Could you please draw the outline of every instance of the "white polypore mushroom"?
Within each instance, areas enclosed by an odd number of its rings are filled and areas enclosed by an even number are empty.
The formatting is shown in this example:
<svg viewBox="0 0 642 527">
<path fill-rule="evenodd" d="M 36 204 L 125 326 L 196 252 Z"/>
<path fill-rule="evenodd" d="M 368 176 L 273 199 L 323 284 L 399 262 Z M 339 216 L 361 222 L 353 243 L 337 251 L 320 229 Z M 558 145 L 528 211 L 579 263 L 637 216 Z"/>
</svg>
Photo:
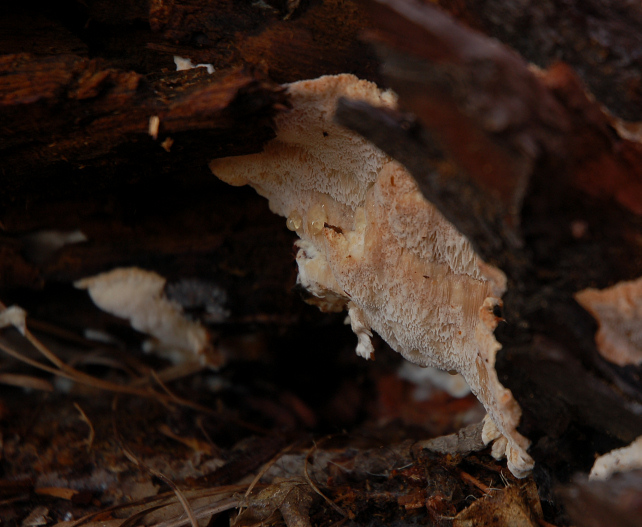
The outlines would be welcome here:
<svg viewBox="0 0 642 527">
<path fill-rule="evenodd" d="M 413 179 L 403 167 L 360 136 L 332 122 L 339 96 L 362 100 L 374 105 L 395 108 L 395 94 L 381 91 L 373 84 L 347 74 L 294 83 L 288 86 L 293 109 L 277 119 L 277 137 L 266 145 L 263 153 L 211 161 L 210 167 L 216 176 L 233 185 L 249 184 L 269 200 L 271 210 L 287 218 L 287 226 L 299 234 L 297 262 L 299 270 L 298 280 L 313 296 L 311 301 L 327 312 L 348 309 L 351 325 L 358 337 L 358 354 L 368 357 L 372 354 L 371 329 L 412 363 L 460 372 L 487 410 L 494 424 L 505 438 L 509 469 L 516 475 L 524 476 L 534 463 L 526 452 L 530 442 L 515 430 L 522 412 L 510 392 L 499 383 L 494 367 L 496 351 L 501 348 L 492 334 L 498 320 L 492 313 L 505 289 L 505 277 L 500 270 L 482 263 L 467 241 L 422 195 Z"/>
<path fill-rule="evenodd" d="M 168 299 L 164 292 L 166 279 L 156 273 L 134 267 L 117 269 L 77 281 L 74 285 L 80 289 L 87 289 L 92 300 L 100 309 L 111 314 L 128 320 L 134 329 L 152 336 L 160 346 L 158 350 L 178 361 L 195 357 L 199 357 L 203 362 L 213 366 L 220 366 L 221 360 L 212 348 L 208 331 L 200 322 L 190 320 L 186 318 L 180 305 Z"/>
</svg>

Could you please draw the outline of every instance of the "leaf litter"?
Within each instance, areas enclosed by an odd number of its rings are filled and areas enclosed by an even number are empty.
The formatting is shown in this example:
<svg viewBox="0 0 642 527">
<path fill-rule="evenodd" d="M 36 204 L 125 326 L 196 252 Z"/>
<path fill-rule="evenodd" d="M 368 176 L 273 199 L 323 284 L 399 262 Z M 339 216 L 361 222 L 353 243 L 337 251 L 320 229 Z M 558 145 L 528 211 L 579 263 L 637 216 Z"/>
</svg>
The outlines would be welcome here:
<svg viewBox="0 0 642 527">
<path fill-rule="evenodd" d="M 464 414 L 477 404 L 471 396 L 460 400 L 446 425 L 443 414 L 438 422 L 418 421 L 419 411 L 394 413 L 384 400 L 396 397 L 397 405 L 426 405 L 413 400 L 411 388 L 402 388 L 403 403 L 399 395 L 376 393 L 384 389 L 397 391 L 402 380 L 384 383 L 398 359 L 379 342 L 378 363 L 363 366 L 349 354 L 336 353 L 334 368 L 345 379 L 333 383 L 316 401 L 291 379 L 284 387 L 280 362 L 267 354 L 258 360 L 268 375 L 260 379 L 253 364 L 233 361 L 222 371 L 188 368 L 185 375 L 163 375 L 164 369 L 176 368 L 156 357 L 131 352 L 139 367 L 126 366 L 119 351 L 102 348 L 103 360 L 85 363 L 78 359 L 80 341 L 65 340 L 65 333 L 30 332 L 27 317 L 10 317 L 20 330 L 19 335 L 6 328 L 0 337 L 0 349 L 6 354 L 1 373 L 38 379 L 55 389 L 27 380 L 22 388 L 9 387 L 1 402 L 3 454 L 0 484 L 0 517 L 9 525 L 57 525 L 68 527 L 203 526 L 225 523 L 242 527 L 265 525 L 296 527 L 351 525 L 540 525 L 543 517 L 533 479 L 518 480 L 487 452 L 431 451 L 419 441 L 448 432 L 457 433 Z M 342 419 L 348 433 L 332 427 L 332 416 L 340 400 L 357 406 Z M 282 339 L 264 335 L 270 346 L 284 345 Z M 490 523 L 470 523 L 470 518 L 491 518 Z M 260 406 L 251 402 L 259 397 L 272 404 Z M 441 394 L 436 401 L 454 401 Z M 274 424 L 291 423 L 285 429 Z M 286 375 L 304 375 L 291 370 Z"/>
</svg>

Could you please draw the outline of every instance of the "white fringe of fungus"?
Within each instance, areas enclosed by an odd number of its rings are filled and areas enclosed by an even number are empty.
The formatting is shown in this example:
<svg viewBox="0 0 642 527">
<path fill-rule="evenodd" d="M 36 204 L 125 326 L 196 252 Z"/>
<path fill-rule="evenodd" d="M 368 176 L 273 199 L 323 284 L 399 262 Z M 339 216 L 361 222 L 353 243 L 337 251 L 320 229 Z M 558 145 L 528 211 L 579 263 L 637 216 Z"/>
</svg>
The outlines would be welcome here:
<svg viewBox="0 0 642 527">
<path fill-rule="evenodd" d="M 27 314 L 25 310 L 18 306 L 13 305 L 4 309 L 0 313 L 0 328 L 3 328 L 13 326 L 24 336 L 26 332 L 26 318 Z"/>
<path fill-rule="evenodd" d="M 642 435 L 632 443 L 625 447 L 614 450 L 597 458 L 593 466 L 589 475 L 589 480 L 604 480 L 609 479 L 614 473 L 629 471 L 638 469 L 642 469 Z"/>
</svg>

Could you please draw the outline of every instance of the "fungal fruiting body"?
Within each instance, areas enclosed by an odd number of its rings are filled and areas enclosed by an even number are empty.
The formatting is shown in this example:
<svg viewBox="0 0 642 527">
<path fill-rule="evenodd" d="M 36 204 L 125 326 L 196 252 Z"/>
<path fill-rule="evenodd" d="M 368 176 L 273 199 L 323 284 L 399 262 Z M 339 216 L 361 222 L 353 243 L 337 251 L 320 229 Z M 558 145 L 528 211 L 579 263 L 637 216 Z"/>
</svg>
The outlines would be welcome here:
<svg viewBox="0 0 642 527">
<path fill-rule="evenodd" d="M 589 475 L 589 480 L 605 480 L 610 478 L 613 474 L 642 469 L 642 435 L 629 445 L 612 451 L 597 458 L 594 463 Z"/>
<path fill-rule="evenodd" d="M 150 335 L 155 339 L 158 350 L 179 361 L 188 358 L 198 357 L 206 364 L 217 367 L 221 365 L 222 360 L 212 347 L 207 329 L 200 322 L 189 320 L 184 316 L 181 306 L 167 298 L 164 292 L 166 279 L 156 273 L 138 268 L 117 268 L 117 269 L 77 281 L 74 285 L 80 289 L 86 289 L 95 304 L 104 311 L 128 320 L 134 329 Z"/>
<path fill-rule="evenodd" d="M 263 153 L 211 161 L 210 167 L 216 176 L 233 185 L 249 184 L 269 200 L 271 210 L 287 218 L 287 226 L 298 233 L 298 282 L 313 295 L 310 301 L 326 311 L 348 310 L 351 326 L 358 338 L 357 353 L 369 359 L 374 351 L 370 339 L 373 330 L 412 363 L 460 372 L 487 410 L 498 433 L 487 435 L 489 441 L 503 436 L 509 467 L 513 473 L 523 477 L 534 464 L 526 452 L 530 442 L 515 430 L 522 412 L 510 392 L 499 383 L 494 367 L 496 351 L 500 348 L 492 333 L 497 323 L 493 311 L 505 289 L 504 273 L 480 261 L 467 240 L 426 201 L 406 169 L 358 135 L 332 123 L 338 97 L 362 100 L 374 105 L 395 108 L 396 96 L 348 74 L 294 83 L 288 86 L 293 110 L 277 119 L 277 137 L 266 145 Z"/>
<path fill-rule="evenodd" d="M 599 352 L 608 360 L 622 366 L 629 364 L 642 365 L 642 277 L 635 280 L 620 282 L 611 287 L 601 290 L 589 288 L 578 292 L 575 297 L 579 304 L 589 312 L 598 321 L 599 329 L 596 335 L 596 342 Z"/>
</svg>

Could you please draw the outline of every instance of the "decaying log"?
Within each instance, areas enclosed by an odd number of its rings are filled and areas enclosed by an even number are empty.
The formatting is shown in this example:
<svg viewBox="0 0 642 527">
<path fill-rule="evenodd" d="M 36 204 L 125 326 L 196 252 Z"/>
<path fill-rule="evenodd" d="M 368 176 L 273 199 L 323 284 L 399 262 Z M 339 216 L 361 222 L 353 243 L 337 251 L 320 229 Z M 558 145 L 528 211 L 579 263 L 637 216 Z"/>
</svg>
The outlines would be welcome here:
<svg viewBox="0 0 642 527">
<path fill-rule="evenodd" d="M 506 322 L 495 332 L 504 349 L 498 355 L 499 378 L 513 393 L 524 410 L 521 429 L 534 442 L 533 455 L 543 464 L 589 469 L 592 451 L 608 449 L 615 441 L 628 442 L 642 433 L 642 392 L 631 366 L 625 370 L 605 362 L 596 351 L 593 319 L 576 304 L 572 294 L 586 287 L 604 287 L 642 274 L 642 251 L 637 240 L 642 232 L 642 180 L 639 173 L 641 146 L 617 136 L 597 104 L 591 101 L 570 69 L 561 65 L 536 73 L 518 55 L 490 39 L 455 22 L 433 6 L 410 1 L 371 2 L 374 28 L 368 35 L 381 52 L 385 80 L 399 93 L 401 107 L 414 113 L 416 118 L 344 100 L 337 113 L 337 121 L 354 129 L 402 162 L 414 175 L 427 198 L 468 237 L 484 259 L 499 266 L 510 278 L 503 311 Z M 585 432 L 594 442 L 588 447 Z"/>
<path fill-rule="evenodd" d="M 3 17 L 0 21 L 0 54 L 27 52 L 48 55 L 67 53 L 105 57 L 113 67 L 145 74 L 157 72 L 164 68 L 174 69 L 174 55 L 192 59 L 193 64 L 208 63 L 220 70 L 244 66 L 264 68 L 273 80 L 283 83 L 334 73 L 352 72 L 363 78 L 373 79 L 377 74 L 377 61 L 372 49 L 357 38 L 367 22 L 367 15 L 354 0 L 325 0 L 321 2 L 270 0 L 259 2 L 184 0 L 94 0 L 86 2 L 39 9 L 36 15 L 29 5 L 2 6 Z"/>
<path fill-rule="evenodd" d="M 268 289 L 291 287 L 288 253 L 267 250 L 289 239 L 261 202 L 248 197 L 252 205 L 235 205 L 243 214 L 231 211 L 229 192 L 214 181 L 205 164 L 215 156 L 256 152 L 272 134 L 272 116 L 287 107 L 287 96 L 275 81 L 296 80 L 333 72 L 352 71 L 367 79 L 376 76 L 376 56 L 356 37 L 365 24 L 364 14 L 353 1 L 255 3 L 251 5 L 235 2 L 110 2 L 100 0 L 33 12 L 28 6 L 3 6 L 0 18 L 0 125 L 3 186 L 0 202 L 2 227 L 0 284 L 4 287 L 41 287 L 49 280 L 65 282 L 119 265 L 143 264 L 174 277 L 182 264 L 196 275 L 221 266 L 230 280 L 241 283 L 240 275 L 265 272 Z M 82 231 L 89 242 L 52 252 L 50 259 L 34 262 L 25 237 L 43 230 Z M 216 71 L 209 76 L 204 68 L 176 72 L 175 55 L 213 65 Z M 261 247 L 263 263 L 249 247 Z M 166 221 L 164 233 L 154 226 Z M 168 209 L 172 219 L 160 220 Z"/>
<path fill-rule="evenodd" d="M 0 282 L 4 288 L 39 287 L 50 281 L 68 283 L 88 275 L 127 265 L 148 265 L 174 280 L 190 269 L 189 276 L 209 275 L 208 282 L 244 283 L 232 274 L 259 272 L 270 252 L 253 243 L 246 246 L 241 240 L 255 237 L 287 250 L 291 243 L 261 202 L 244 212 L 245 205 L 235 202 L 208 176 L 200 177 L 212 152 L 255 152 L 273 135 L 271 119 L 276 112 L 285 108 L 288 100 L 280 86 L 243 68 L 208 76 L 205 69 L 159 73 L 152 77 L 110 68 L 104 61 L 69 55 L 46 57 L 22 54 L 2 56 L 0 82 L 3 128 L 13 132 L 0 138 L 3 174 L 3 228 Z M 39 255 L 35 236 L 43 231 L 80 232 L 87 242 Z M 257 305 L 283 305 L 288 294 L 270 283 L 289 282 L 290 273 L 285 266 L 269 266 L 264 276 L 265 294 Z M 225 249 L 231 226 L 239 242 L 231 253 Z M 242 293 L 231 286 L 230 297 Z M 217 268 L 218 278 L 212 278 L 211 267 Z M 192 174 L 187 180 L 180 179 L 182 173 Z M 69 174 L 74 174 L 75 185 L 70 183 Z M 149 130 L 157 118 L 156 130 Z"/>
<path fill-rule="evenodd" d="M 0 7 L 0 258 L 1 301 L 18 301 L 33 313 L 51 321 L 61 316 L 60 297 L 75 305 L 65 316 L 70 327 L 80 328 L 87 305 L 70 292 L 73 280 L 121 266 L 138 265 L 165 275 L 179 302 L 189 305 L 187 283 L 226 290 L 232 324 L 271 320 L 299 321 L 299 300 L 289 293 L 294 281 L 292 235 L 253 193 L 227 190 L 210 175 L 206 165 L 212 158 L 256 152 L 274 135 L 273 118 L 290 104 L 280 84 L 335 73 L 350 73 L 392 87 L 399 95 L 402 112 L 383 110 L 345 99 L 336 115 L 339 122 L 364 136 L 409 168 L 428 199 L 469 239 L 481 257 L 505 271 L 509 284 L 496 336 L 503 346 L 495 364 L 502 384 L 511 390 L 523 410 L 519 431 L 531 440 L 541 494 L 553 501 L 549 481 L 568 480 L 575 470 L 588 470 L 596 455 L 642 435 L 641 367 L 612 365 L 597 353 L 595 320 L 575 302 L 575 293 L 586 288 L 604 288 L 642 275 L 642 145 L 619 134 L 623 124 L 615 119 L 642 120 L 640 5 L 627 0 L 553 1 L 442 0 L 438 2 L 325 0 L 321 1 L 98 0 L 47 6 L 34 15 L 30 4 Z M 205 483 L 224 484 L 241 464 L 249 471 L 272 455 L 272 450 L 248 463 L 232 460 Z M 577 485 L 566 495 L 591 502 L 602 487 Z M 84 242 L 50 247 L 39 240 L 50 231 Z M 175 71 L 174 56 L 215 68 Z M 416 497 L 403 496 L 398 505 L 410 508 L 432 496 L 421 488 Z M 628 508 L 597 503 L 603 513 L 634 517 Z M 435 514 L 450 515 L 456 511 L 435 506 Z M 587 515 L 570 507 L 577 522 Z M 476 30 L 509 44 L 521 55 Z M 454 15 L 451 19 L 435 2 Z"/>
<path fill-rule="evenodd" d="M 639 3 L 626 0 L 574 0 L 561 2 L 552 0 L 542 1 L 525 0 L 507 3 L 500 0 L 439 0 L 437 3 L 468 24 L 509 45 L 529 61 L 541 67 L 548 67 L 560 60 L 570 65 L 587 85 L 596 98 L 618 117 L 630 121 L 642 120 L 642 86 L 640 79 L 642 37 L 639 30 L 642 20 L 642 9 Z"/>
<path fill-rule="evenodd" d="M 80 169 L 120 164 L 131 155 L 127 150 L 135 144 L 151 166 L 159 166 L 173 149 L 187 160 L 191 157 L 199 164 L 198 153 L 207 148 L 215 152 L 229 149 L 230 143 L 243 144 L 241 148 L 256 151 L 271 134 L 270 121 L 275 112 L 286 104 L 285 95 L 277 85 L 244 70 L 225 71 L 210 78 L 204 69 L 159 74 L 154 78 L 146 78 L 134 72 L 112 69 L 104 61 L 71 55 L 44 57 L 26 54 L 4 55 L 0 63 L 0 100 L 3 110 L 0 124 L 12 134 L 4 134 L 0 142 L 6 188 L 14 199 L 24 191 L 22 185 L 30 185 L 48 176 L 47 171 L 54 177 L 54 167 Z M 28 172 L 33 172 L 33 181 L 23 177 Z"/>
<path fill-rule="evenodd" d="M 356 2 L 349 0 L 327 0 L 322 2 L 282 1 L 255 2 L 247 5 L 231 0 L 212 2 L 187 2 L 176 0 L 154 0 L 150 2 L 149 19 L 150 27 L 169 41 L 158 50 L 191 57 L 194 62 L 212 63 L 216 69 L 231 62 L 257 66 L 263 64 L 268 70 L 271 78 L 281 83 L 316 77 L 321 75 L 351 72 L 361 77 L 370 79 L 376 76 L 376 61 L 372 50 L 356 37 L 367 22 L 367 11 L 359 9 Z"/>
</svg>

